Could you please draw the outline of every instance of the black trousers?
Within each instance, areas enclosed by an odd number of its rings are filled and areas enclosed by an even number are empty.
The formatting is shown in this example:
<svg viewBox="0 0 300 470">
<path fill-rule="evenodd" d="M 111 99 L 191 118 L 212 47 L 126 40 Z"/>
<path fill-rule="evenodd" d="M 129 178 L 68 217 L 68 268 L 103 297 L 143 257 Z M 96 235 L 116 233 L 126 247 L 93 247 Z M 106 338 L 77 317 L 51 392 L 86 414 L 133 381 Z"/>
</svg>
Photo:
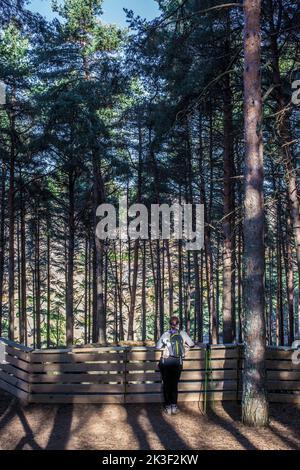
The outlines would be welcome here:
<svg viewBox="0 0 300 470">
<path fill-rule="evenodd" d="M 179 382 L 182 369 L 182 366 L 180 358 L 169 357 L 165 359 L 161 358 L 159 364 L 159 368 L 161 373 L 163 384 L 163 392 L 165 405 L 177 404 L 178 392 L 178 382 Z"/>
</svg>

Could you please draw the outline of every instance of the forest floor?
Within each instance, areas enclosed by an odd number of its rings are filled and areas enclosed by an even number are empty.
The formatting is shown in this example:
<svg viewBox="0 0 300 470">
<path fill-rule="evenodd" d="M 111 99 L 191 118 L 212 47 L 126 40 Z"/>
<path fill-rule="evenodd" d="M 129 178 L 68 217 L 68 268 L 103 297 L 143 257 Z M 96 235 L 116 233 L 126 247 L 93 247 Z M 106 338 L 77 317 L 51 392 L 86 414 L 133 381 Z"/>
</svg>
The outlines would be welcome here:
<svg viewBox="0 0 300 470">
<path fill-rule="evenodd" d="M 240 406 L 233 403 L 216 404 L 214 409 L 204 416 L 199 409 L 197 403 L 181 404 L 181 413 L 176 416 L 166 416 L 162 414 L 160 404 L 132 405 L 61 405 L 30 405 L 22 407 L 17 400 L 0 392 L 0 450 L 22 449 L 26 450 L 37 449 L 130 450 L 142 449 L 165 450 L 196 449 L 200 450 L 247 449 L 273 450 L 280 449 L 300 449 L 300 406 L 284 405 L 270 405 L 271 417 L 270 427 L 258 430 L 245 427 L 240 420 Z"/>
</svg>

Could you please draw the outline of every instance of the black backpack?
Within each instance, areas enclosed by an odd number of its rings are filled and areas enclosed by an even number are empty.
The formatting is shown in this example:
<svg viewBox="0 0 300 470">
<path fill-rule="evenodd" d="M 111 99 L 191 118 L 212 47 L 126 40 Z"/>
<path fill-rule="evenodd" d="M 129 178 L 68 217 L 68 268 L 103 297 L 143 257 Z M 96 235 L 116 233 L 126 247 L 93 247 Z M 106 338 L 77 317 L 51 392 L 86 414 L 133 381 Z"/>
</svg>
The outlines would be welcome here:
<svg viewBox="0 0 300 470">
<path fill-rule="evenodd" d="M 180 333 L 180 331 L 176 331 L 178 332 L 172 333 L 170 332 L 169 344 L 168 345 L 169 355 L 172 357 L 179 358 L 183 358 L 185 352 L 183 339 Z"/>
</svg>

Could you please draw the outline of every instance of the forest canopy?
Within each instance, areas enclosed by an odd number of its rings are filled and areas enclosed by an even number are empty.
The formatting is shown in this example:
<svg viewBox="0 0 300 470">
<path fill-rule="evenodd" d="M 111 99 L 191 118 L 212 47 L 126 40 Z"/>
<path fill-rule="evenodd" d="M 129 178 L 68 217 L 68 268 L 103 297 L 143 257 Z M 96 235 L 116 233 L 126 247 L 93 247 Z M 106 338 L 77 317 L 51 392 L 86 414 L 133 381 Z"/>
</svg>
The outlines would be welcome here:
<svg viewBox="0 0 300 470">
<path fill-rule="evenodd" d="M 6 102 L 0 108 L 0 335 L 37 348 L 90 343 L 117 344 L 123 341 L 154 341 L 168 326 L 169 316 L 177 314 L 184 329 L 198 342 L 243 342 L 245 314 L 244 290 L 252 287 L 244 282 L 245 264 L 244 200 L 245 192 L 245 157 L 243 69 L 244 65 L 243 38 L 244 15 L 241 1 L 225 3 L 219 0 L 159 0 L 160 16 L 150 22 L 127 10 L 128 29 L 102 22 L 102 0 L 67 0 L 52 3 L 58 17 L 50 22 L 28 10 L 24 1 L 0 0 L 0 79 L 6 88 Z M 261 62 L 262 120 L 260 130 L 264 146 L 264 248 L 264 309 L 267 342 L 271 345 L 291 344 L 299 334 L 300 221 L 299 200 L 299 106 L 292 97 L 299 78 L 300 12 L 296 3 L 285 0 L 263 0 L 261 17 Z M 205 229 L 203 250 L 189 251 L 183 240 L 101 240 L 95 236 L 97 206 L 103 203 L 116 204 L 123 194 L 130 204 L 169 204 L 185 202 L 204 205 Z M 255 226 L 250 226 L 252 240 L 256 238 Z"/>
</svg>

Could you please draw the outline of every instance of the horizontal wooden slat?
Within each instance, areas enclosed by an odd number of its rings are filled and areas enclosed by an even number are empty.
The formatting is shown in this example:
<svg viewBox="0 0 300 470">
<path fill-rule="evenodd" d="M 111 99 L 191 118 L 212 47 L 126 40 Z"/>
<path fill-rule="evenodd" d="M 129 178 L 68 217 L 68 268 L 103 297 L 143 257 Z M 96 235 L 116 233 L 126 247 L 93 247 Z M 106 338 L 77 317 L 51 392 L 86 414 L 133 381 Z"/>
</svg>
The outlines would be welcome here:
<svg viewBox="0 0 300 470">
<path fill-rule="evenodd" d="M 103 393 L 107 394 L 112 393 L 124 393 L 124 384 L 31 384 L 31 391 L 35 393 L 68 393 L 77 394 L 85 392 L 86 393 Z"/>
<path fill-rule="evenodd" d="M 6 360 L 13 366 L 23 370 L 29 373 L 31 372 L 31 367 L 30 363 L 24 361 L 20 359 L 16 358 L 12 356 L 7 356 Z"/>
<path fill-rule="evenodd" d="M 123 363 L 83 363 L 65 364 L 62 363 L 58 364 L 31 364 L 31 368 L 33 373 L 40 372 L 56 371 L 63 372 L 73 372 L 77 371 L 81 372 L 92 371 L 123 371 L 125 364 Z"/>
<path fill-rule="evenodd" d="M 126 351 L 126 348 L 122 347 L 109 347 L 111 346 L 106 347 L 102 346 L 98 347 L 84 347 L 76 346 L 72 348 L 68 348 L 60 349 L 62 348 L 38 349 L 32 350 L 32 353 L 35 354 L 45 353 L 49 354 L 66 353 L 75 353 L 73 354 L 80 353 L 106 353 L 111 352 L 113 353 Z"/>
<path fill-rule="evenodd" d="M 267 350 L 266 354 L 266 358 L 268 359 L 275 360 L 279 360 L 283 359 L 287 360 L 291 360 L 294 350 L 277 350 L 273 349 L 271 350 Z"/>
<path fill-rule="evenodd" d="M 218 350 L 212 349 L 211 352 L 210 357 L 213 359 L 231 359 L 238 358 L 239 354 L 239 353 L 238 349 L 234 348 L 236 349 L 228 349 Z"/>
<path fill-rule="evenodd" d="M 10 384 L 14 386 L 23 390 L 23 391 L 28 393 L 29 391 L 29 384 L 18 378 L 8 374 L 8 373 L 1 371 L 0 372 L 0 379 L 1 379 Z"/>
<path fill-rule="evenodd" d="M 155 351 L 138 351 L 128 352 L 126 355 L 127 361 L 146 361 L 144 360 L 153 361 L 158 361 L 161 356 L 161 352 L 162 351 L 159 350 Z"/>
<path fill-rule="evenodd" d="M 35 353 L 31 355 L 31 363 L 75 363 L 97 361 L 108 361 L 110 362 L 115 361 L 119 362 L 124 360 L 124 355 L 117 353 L 96 353 L 92 354 L 84 353 L 76 353 L 78 354 L 70 353 L 53 354 L 45 353 Z"/>
<path fill-rule="evenodd" d="M 146 381 L 157 381 L 161 380 L 161 376 L 160 372 L 147 372 L 149 373 L 141 372 L 136 372 L 138 373 L 132 372 L 134 373 L 127 373 L 126 376 L 126 381 L 128 382 L 133 381 L 137 381 L 141 382 Z"/>
<path fill-rule="evenodd" d="M 7 373 L 11 374 L 20 379 L 26 382 L 29 382 L 31 377 L 29 373 L 25 371 L 19 369 L 9 364 L 3 363 L 5 364 L 0 364 L 0 370 L 2 370 Z"/>
<path fill-rule="evenodd" d="M 0 388 L 22 400 L 27 401 L 29 397 L 29 394 L 18 388 L 12 385 L 1 379 L 0 380 Z"/>
<path fill-rule="evenodd" d="M 214 369 L 236 369 L 237 367 L 237 360 L 235 359 L 226 359 L 222 360 L 214 360 L 210 361 L 209 367 L 213 370 Z M 205 362 L 203 361 L 185 361 L 183 370 L 205 370 Z"/>
<path fill-rule="evenodd" d="M 267 359 L 266 364 L 267 369 L 289 370 L 293 370 L 297 371 L 298 369 L 300 372 L 300 364 L 298 365 L 292 363 L 292 361 L 286 361 L 282 360 L 278 361 L 274 360 L 268 360 Z"/>
<path fill-rule="evenodd" d="M 283 381 L 279 380 L 277 381 L 269 381 L 267 382 L 267 386 L 268 390 L 289 390 L 293 391 L 294 390 L 299 390 L 300 392 L 300 382 L 298 381 Z"/>
<path fill-rule="evenodd" d="M 130 383 L 126 385 L 126 389 L 127 393 L 133 393 L 152 392 L 158 392 L 160 391 L 162 386 L 161 383 L 147 383 L 149 384 L 144 383 L 132 384 Z"/>
<path fill-rule="evenodd" d="M 102 395 L 98 394 L 94 395 L 76 395 L 54 394 L 56 395 L 50 394 L 32 394 L 30 397 L 30 403 L 48 403 L 46 404 L 53 403 L 112 403 L 119 404 L 124 403 L 124 394 L 116 395 Z"/>
<path fill-rule="evenodd" d="M 212 379 L 224 379 L 228 380 L 237 378 L 237 372 L 235 369 L 231 370 L 227 370 L 213 370 L 211 374 L 208 374 L 208 377 Z M 205 371 L 203 370 L 201 371 L 183 370 L 181 374 L 181 380 L 204 380 L 206 375 L 207 375 Z"/>
<path fill-rule="evenodd" d="M 286 371 L 278 370 L 272 371 L 268 370 L 267 373 L 267 379 L 270 380 L 280 380 L 282 381 L 289 380 L 287 381 L 296 380 L 300 381 L 300 371 Z"/>
<path fill-rule="evenodd" d="M 161 393 L 152 393 L 144 394 L 138 393 L 140 394 L 129 394 L 125 395 L 125 403 L 155 403 L 159 402 L 160 404 L 163 400 L 163 398 Z"/>
<path fill-rule="evenodd" d="M 111 374 L 107 372 L 105 373 L 89 373 L 91 374 L 83 373 L 78 374 L 66 373 L 61 373 L 54 375 L 49 373 L 45 374 L 32 374 L 30 377 L 30 381 L 33 383 L 72 383 L 88 382 L 93 383 L 120 382 L 124 381 L 126 375 L 117 373 L 115 374 Z"/>
<path fill-rule="evenodd" d="M 192 391 L 201 391 L 205 390 L 205 386 L 207 391 L 209 390 L 211 391 L 232 390 L 236 390 L 237 385 L 236 381 L 212 381 L 207 383 L 206 385 L 204 381 L 200 382 L 185 382 L 187 383 L 181 382 L 179 384 L 179 391 L 189 390 Z"/>
<path fill-rule="evenodd" d="M 155 361 L 151 362 L 142 362 L 132 363 L 134 362 L 128 363 L 126 365 L 126 370 L 131 371 L 137 371 L 141 370 L 142 371 L 146 370 L 150 371 L 159 370 L 158 367 L 158 363 Z"/>
<path fill-rule="evenodd" d="M 300 404 L 300 394 L 294 394 L 274 393 L 268 393 L 268 399 L 270 402 L 289 403 Z"/>
<path fill-rule="evenodd" d="M 16 357 L 26 362 L 30 362 L 30 353 L 7 345 L 5 347 L 5 351 L 7 355 Z"/>
</svg>

